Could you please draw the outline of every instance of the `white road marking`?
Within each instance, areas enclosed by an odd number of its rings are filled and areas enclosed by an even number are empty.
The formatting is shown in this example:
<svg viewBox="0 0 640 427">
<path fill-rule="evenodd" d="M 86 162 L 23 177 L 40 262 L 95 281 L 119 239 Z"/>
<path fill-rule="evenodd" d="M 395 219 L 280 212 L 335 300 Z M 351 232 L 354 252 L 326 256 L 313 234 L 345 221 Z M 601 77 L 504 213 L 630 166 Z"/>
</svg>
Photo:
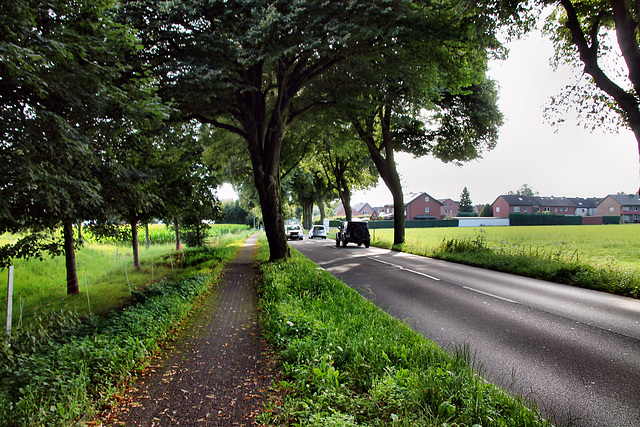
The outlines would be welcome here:
<svg viewBox="0 0 640 427">
<path fill-rule="evenodd" d="M 435 281 L 440 281 L 440 279 L 436 277 L 417 271 L 406 268 L 397 264 L 392 263 L 375 258 L 371 257 L 370 259 L 383 264 L 393 267 L 418 275 L 428 278 Z M 487 292 L 465 286 L 460 286 L 467 290 L 491 297 L 507 302 L 515 304 L 519 304 L 519 302 L 503 297 Z"/>
<path fill-rule="evenodd" d="M 519 302 L 503 297 L 490 293 L 482 291 L 472 288 L 465 286 L 461 287 L 470 291 L 478 293 L 498 299 L 504 301 L 516 304 L 519 304 Z"/>
<path fill-rule="evenodd" d="M 440 281 L 440 279 L 421 272 L 409 269 L 406 268 L 399 265 L 388 262 L 375 258 L 369 258 L 377 262 L 385 264 L 408 272 L 428 278 L 432 280 L 439 281 Z"/>
</svg>

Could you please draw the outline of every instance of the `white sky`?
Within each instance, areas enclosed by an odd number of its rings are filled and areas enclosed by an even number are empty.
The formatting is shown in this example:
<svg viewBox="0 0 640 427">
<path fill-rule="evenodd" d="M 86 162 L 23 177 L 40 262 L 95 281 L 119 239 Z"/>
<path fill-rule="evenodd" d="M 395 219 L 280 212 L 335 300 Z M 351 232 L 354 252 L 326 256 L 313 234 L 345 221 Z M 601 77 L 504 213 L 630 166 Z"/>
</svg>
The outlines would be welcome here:
<svg viewBox="0 0 640 427">
<path fill-rule="evenodd" d="M 621 191 L 635 193 L 640 185 L 639 171 L 640 167 L 637 143 L 631 132 L 625 129 L 616 134 L 587 131 L 577 124 L 574 116 L 567 116 L 565 123 L 556 130 L 543 120 L 543 111 L 551 96 L 557 95 L 564 86 L 574 81 L 572 71 L 565 67 L 554 72 L 549 63 L 553 50 L 551 42 L 539 35 L 533 34 L 527 38 L 509 43 L 510 54 L 508 60 L 492 62 L 489 75 L 499 83 L 499 105 L 505 119 L 496 148 L 484 154 L 483 158 L 460 166 L 447 164 L 430 157 L 415 159 L 410 155 L 398 153 L 396 158 L 405 193 L 423 191 L 438 199 L 451 198 L 458 201 L 463 188 L 467 186 L 474 204 L 491 203 L 501 194 L 517 189 L 525 183 L 542 196 L 601 197 Z M 391 194 L 381 180 L 375 189 L 355 192 L 351 199 L 353 204 L 367 202 L 374 206 L 381 206 L 392 201 Z M 222 199 L 234 196 L 231 186 L 225 185 L 218 193 Z"/>
<path fill-rule="evenodd" d="M 551 96 L 557 95 L 564 86 L 574 81 L 571 70 L 566 68 L 554 72 L 549 62 L 554 51 L 551 42 L 539 35 L 532 34 L 529 38 L 509 43 L 510 52 L 508 60 L 492 62 L 489 75 L 499 83 L 499 105 L 505 119 L 496 148 L 484 154 L 482 159 L 461 166 L 449 165 L 430 157 L 414 159 L 410 155 L 400 154 L 396 158 L 405 193 L 423 191 L 438 199 L 451 198 L 458 201 L 463 188 L 467 185 L 473 204 L 491 203 L 501 194 L 517 189 L 525 183 L 542 196 L 601 197 L 621 191 L 636 192 L 640 184 L 638 147 L 632 133 L 624 128 L 618 135 L 599 132 L 590 133 L 575 122 L 575 117 L 567 116 L 567 121 L 556 130 L 543 120 L 543 111 Z M 381 180 L 374 190 L 356 192 L 352 197 L 352 203 L 367 202 L 376 207 L 392 201 L 391 194 Z"/>
</svg>

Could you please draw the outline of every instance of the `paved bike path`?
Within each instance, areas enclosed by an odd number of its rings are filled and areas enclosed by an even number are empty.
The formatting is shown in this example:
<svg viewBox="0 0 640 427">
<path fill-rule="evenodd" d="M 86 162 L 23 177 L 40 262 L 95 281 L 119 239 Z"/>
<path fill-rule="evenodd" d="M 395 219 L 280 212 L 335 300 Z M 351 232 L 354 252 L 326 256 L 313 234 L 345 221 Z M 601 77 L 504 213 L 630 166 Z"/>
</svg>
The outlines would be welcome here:
<svg viewBox="0 0 640 427">
<path fill-rule="evenodd" d="M 136 380 L 134 392 L 109 423 L 133 426 L 201 425 L 206 426 L 247 426 L 256 425 L 254 419 L 257 411 L 263 407 L 273 374 L 272 358 L 267 355 L 266 345 L 261 341 L 257 318 L 257 301 L 256 288 L 258 272 L 254 260 L 258 235 L 253 235 L 247 240 L 236 258 L 226 266 L 218 285 L 180 335 L 175 345 L 156 367 L 150 367 Z"/>
</svg>

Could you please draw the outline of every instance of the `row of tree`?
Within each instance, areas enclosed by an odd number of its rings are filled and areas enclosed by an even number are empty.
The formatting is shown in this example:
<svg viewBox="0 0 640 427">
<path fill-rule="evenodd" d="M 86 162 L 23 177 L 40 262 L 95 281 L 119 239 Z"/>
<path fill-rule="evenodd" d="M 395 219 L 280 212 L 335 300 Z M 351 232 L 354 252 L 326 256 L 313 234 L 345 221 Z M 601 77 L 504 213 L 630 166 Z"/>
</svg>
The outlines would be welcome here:
<svg viewBox="0 0 640 427">
<path fill-rule="evenodd" d="M 0 6 L 0 192 L 0 232 L 23 233 L 17 242 L 0 247 L 0 266 L 10 265 L 13 259 L 62 254 L 66 256 L 68 293 L 78 293 L 78 283 L 75 264 L 75 251 L 78 241 L 74 235 L 74 224 L 89 223 L 103 233 L 117 232 L 115 225 L 129 223 L 135 268 L 139 267 L 137 225 L 153 218 L 166 218 L 176 224 L 180 221 L 193 225 L 195 235 L 199 234 L 202 218 L 215 218 L 219 212 L 211 191 L 217 185 L 213 175 L 201 161 L 201 127 L 189 123 L 167 125 L 172 109 L 158 96 L 154 77 L 134 60 L 139 54 L 141 46 L 133 28 L 119 23 L 116 4 L 103 1 L 25 1 L 2 2 Z M 62 227 L 62 235 L 52 232 Z"/>
<path fill-rule="evenodd" d="M 336 191 L 347 208 L 353 185 L 370 185 L 378 174 L 392 193 L 395 211 L 403 212 L 402 188 L 393 155 L 399 151 L 434 156 L 446 162 L 465 162 L 494 147 L 502 117 L 497 108 L 496 85 L 486 77 L 488 60 L 505 54 L 496 34 L 500 31 L 515 34 L 531 25 L 531 6 L 558 6 L 546 29 L 555 36 L 559 57 L 582 59 L 586 71 L 608 96 L 583 98 L 610 105 L 633 130 L 640 126 L 638 116 L 638 10 L 622 1 L 524 2 L 506 0 L 370 0 L 366 2 L 311 0 L 175 0 L 167 3 L 153 0 L 16 0 L 0 4 L 0 231 L 30 231 L 19 243 L 1 248 L 0 259 L 5 264 L 14 258 L 64 250 L 69 265 L 73 264 L 73 224 L 82 221 L 104 224 L 127 221 L 135 235 L 137 224 L 158 217 L 197 224 L 220 213 L 212 190 L 222 177 L 231 178 L 260 208 L 269 244 L 271 261 L 288 257 L 282 198 L 292 193 L 308 221 L 310 208 Z M 603 76 L 596 58 L 608 48 L 599 37 L 614 27 L 629 71 L 630 87 L 618 87 Z M 404 216 L 396 215 L 394 231 L 395 244 L 404 241 Z M 45 231 L 62 225 L 63 239 L 47 239 Z M 77 291 L 77 279 L 68 274 L 69 292 Z"/>
</svg>

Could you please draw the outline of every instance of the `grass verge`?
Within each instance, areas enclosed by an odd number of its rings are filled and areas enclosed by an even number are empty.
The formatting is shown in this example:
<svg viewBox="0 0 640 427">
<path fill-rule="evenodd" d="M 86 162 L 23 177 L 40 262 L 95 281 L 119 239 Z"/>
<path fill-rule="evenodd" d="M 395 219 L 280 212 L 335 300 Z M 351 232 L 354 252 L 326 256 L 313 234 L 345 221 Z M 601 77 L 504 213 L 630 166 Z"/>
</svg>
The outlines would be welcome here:
<svg viewBox="0 0 640 427">
<path fill-rule="evenodd" d="M 570 250 L 563 248 L 554 250 L 531 246 L 507 244 L 497 244 L 488 242 L 485 230 L 475 230 L 475 237 L 446 237 L 437 244 L 420 244 L 420 240 L 408 239 L 409 243 L 394 246 L 388 236 L 383 234 L 371 243 L 375 246 L 453 262 L 555 282 L 640 299 L 640 274 L 637 269 L 623 266 L 613 262 L 597 262 L 591 258 L 582 256 L 578 248 Z M 610 231 L 620 230 L 608 225 Z"/>
<path fill-rule="evenodd" d="M 0 338 L 0 426 L 67 426 L 90 416 L 97 407 L 116 392 L 121 384 L 171 336 L 172 332 L 192 310 L 202 296 L 210 290 L 225 263 L 233 257 L 246 237 L 246 232 L 225 238 L 217 247 L 186 249 L 180 261 L 180 269 L 171 280 L 163 279 L 134 290 L 128 305 L 111 310 L 105 316 L 81 316 L 75 311 L 56 309 L 32 319 L 28 326 L 15 330 L 10 338 L 3 334 Z"/>
<path fill-rule="evenodd" d="M 288 262 L 262 263 L 263 278 L 260 301 L 266 336 L 277 350 L 283 364 L 282 378 L 275 386 L 279 398 L 273 400 L 258 420 L 266 425 L 347 426 L 452 426 L 456 425 L 479 426 L 528 426 L 549 425 L 536 410 L 529 409 L 524 401 L 511 396 L 485 381 L 471 367 L 472 361 L 468 351 L 461 350 L 451 355 L 364 299 L 360 295 L 295 251 Z M 269 254 L 262 240 L 258 259 L 266 260 Z"/>
</svg>

